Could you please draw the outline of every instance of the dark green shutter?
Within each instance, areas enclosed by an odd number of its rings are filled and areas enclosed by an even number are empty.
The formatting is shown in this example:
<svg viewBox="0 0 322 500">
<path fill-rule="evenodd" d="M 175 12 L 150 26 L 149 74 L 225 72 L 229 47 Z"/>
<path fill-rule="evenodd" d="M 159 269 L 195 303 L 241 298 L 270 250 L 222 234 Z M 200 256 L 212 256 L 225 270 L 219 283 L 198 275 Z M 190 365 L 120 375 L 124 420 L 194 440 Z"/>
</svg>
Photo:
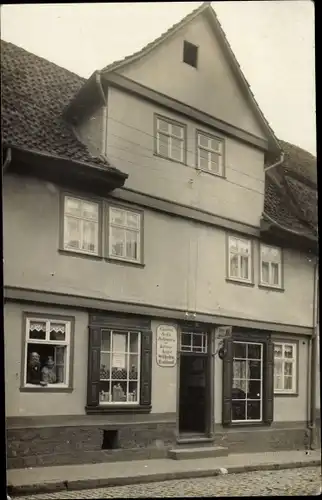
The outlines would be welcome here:
<svg viewBox="0 0 322 500">
<path fill-rule="evenodd" d="M 140 405 L 145 406 L 151 406 L 151 390 L 152 368 L 152 332 L 148 331 L 143 331 L 141 334 L 141 376 L 140 399 Z"/>
<path fill-rule="evenodd" d="M 266 424 L 270 425 L 273 421 L 274 397 L 274 345 L 271 339 L 268 339 L 266 346 L 266 353 L 264 367 L 264 417 L 263 419 Z"/>
<path fill-rule="evenodd" d="M 223 344 L 225 352 L 225 356 L 223 362 L 223 390 L 222 413 L 222 425 L 229 425 L 231 422 L 231 409 L 232 387 L 232 379 L 233 369 L 232 365 L 233 357 L 233 342 L 231 338 L 225 339 Z"/>
<path fill-rule="evenodd" d="M 88 357 L 88 378 L 87 401 L 87 405 L 93 407 L 99 406 L 99 392 L 100 370 L 100 360 L 101 338 L 101 331 L 100 327 L 94 326 L 96 327 L 89 327 L 89 334 Z"/>
</svg>

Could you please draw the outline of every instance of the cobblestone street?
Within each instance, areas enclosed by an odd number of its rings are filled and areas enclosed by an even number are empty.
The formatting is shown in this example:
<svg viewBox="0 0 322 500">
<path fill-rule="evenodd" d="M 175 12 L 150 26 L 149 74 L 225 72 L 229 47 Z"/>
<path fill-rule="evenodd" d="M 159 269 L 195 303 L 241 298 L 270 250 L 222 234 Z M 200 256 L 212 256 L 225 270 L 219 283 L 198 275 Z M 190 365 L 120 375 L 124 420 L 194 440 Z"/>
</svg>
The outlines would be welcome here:
<svg viewBox="0 0 322 500">
<path fill-rule="evenodd" d="M 191 497 L 261 496 L 277 496 L 284 495 L 288 496 L 311 495 L 316 495 L 320 492 L 321 484 L 321 467 L 305 467 L 297 469 L 288 469 L 277 471 L 264 471 L 236 474 L 228 474 L 215 477 L 159 482 L 144 484 L 75 491 L 66 491 L 20 497 L 20 500 L 74 499 L 140 498 Z"/>
</svg>

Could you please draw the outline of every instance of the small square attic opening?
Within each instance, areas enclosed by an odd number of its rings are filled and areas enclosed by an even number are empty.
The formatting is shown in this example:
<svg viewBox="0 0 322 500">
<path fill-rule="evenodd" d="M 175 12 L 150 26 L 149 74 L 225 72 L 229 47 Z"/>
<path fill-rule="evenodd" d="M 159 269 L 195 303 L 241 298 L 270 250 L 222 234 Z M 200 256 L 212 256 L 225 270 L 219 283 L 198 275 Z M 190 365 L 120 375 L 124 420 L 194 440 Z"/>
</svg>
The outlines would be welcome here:
<svg viewBox="0 0 322 500">
<path fill-rule="evenodd" d="M 198 47 L 190 42 L 184 41 L 183 48 L 183 62 L 193 67 L 197 68 L 198 51 Z"/>
</svg>

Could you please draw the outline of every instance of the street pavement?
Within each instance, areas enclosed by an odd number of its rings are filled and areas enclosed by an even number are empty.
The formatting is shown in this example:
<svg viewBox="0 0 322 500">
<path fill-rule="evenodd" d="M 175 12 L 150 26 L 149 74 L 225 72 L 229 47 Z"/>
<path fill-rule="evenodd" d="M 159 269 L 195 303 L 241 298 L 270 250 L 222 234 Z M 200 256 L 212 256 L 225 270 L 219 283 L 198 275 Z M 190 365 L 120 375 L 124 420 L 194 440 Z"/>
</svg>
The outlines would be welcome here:
<svg viewBox="0 0 322 500">
<path fill-rule="evenodd" d="M 273 471 L 262 471 L 234 474 L 225 474 L 214 477 L 166 481 L 152 483 L 73 491 L 62 491 L 54 493 L 46 493 L 23 496 L 19 496 L 19 500 L 90 499 L 127 498 L 164 498 L 187 497 L 216 497 L 239 496 L 301 496 L 317 495 L 321 493 L 321 466 L 316 467 L 309 467 L 288 469 Z"/>
</svg>

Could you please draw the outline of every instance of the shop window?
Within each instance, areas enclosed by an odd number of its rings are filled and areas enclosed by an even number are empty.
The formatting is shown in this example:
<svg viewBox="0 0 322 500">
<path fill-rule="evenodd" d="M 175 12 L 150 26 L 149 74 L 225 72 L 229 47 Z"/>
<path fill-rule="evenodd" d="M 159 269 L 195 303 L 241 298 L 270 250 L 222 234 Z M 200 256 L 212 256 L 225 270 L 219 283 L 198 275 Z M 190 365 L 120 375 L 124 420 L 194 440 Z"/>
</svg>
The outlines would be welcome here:
<svg viewBox="0 0 322 500">
<path fill-rule="evenodd" d="M 53 389 L 66 388 L 70 387 L 71 375 L 71 322 L 58 319 L 46 319 L 39 317 L 26 317 L 26 335 L 23 365 L 24 367 L 22 388 L 36 388 Z"/>
<path fill-rule="evenodd" d="M 296 394 L 297 390 L 297 344 L 292 343 L 274 342 L 274 392 L 277 394 Z"/>
<path fill-rule="evenodd" d="M 238 337 L 224 340 L 223 393 L 223 425 L 242 424 L 242 423 L 249 424 L 259 422 L 270 424 L 273 418 L 273 345 L 270 339 L 253 338 L 249 339 L 250 335 L 244 338 Z"/>
</svg>

